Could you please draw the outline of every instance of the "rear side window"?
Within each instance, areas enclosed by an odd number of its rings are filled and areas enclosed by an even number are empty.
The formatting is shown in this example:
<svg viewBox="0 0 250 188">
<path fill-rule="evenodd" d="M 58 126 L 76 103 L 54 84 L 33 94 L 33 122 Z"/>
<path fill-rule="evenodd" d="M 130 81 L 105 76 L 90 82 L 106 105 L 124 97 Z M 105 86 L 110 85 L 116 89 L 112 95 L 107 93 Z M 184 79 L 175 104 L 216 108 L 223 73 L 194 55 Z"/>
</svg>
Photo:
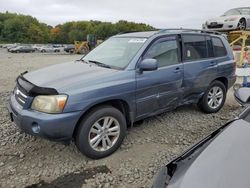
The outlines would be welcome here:
<svg viewBox="0 0 250 188">
<path fill-rule="evenodd" d="M 187 61 L 199 60 L 200 59 L 206 58 L 208 57 L 207 52 L 208 54 L 207 49 L 206 40 L 205 36 L 193 35 L 185 35 L 183 36 L 184 52 L 184 60 Z"/>
<path fill-rule="evenodd" d="M 220 39 L 216 37 L 212 37 L 212 40 L 214 52 L 214 56 L 217 57 L 221 57 L 226 55 L 227 53 L 227 52 L 221 40 L 222 39 Z"/>
</svg>

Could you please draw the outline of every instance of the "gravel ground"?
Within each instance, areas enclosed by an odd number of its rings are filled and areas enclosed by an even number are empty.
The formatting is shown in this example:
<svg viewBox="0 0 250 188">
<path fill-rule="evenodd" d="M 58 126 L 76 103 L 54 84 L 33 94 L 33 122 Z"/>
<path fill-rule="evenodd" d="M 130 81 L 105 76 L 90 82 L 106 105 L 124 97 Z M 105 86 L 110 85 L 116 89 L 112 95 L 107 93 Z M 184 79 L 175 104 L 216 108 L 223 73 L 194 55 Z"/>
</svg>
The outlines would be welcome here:
<svg viewBox="0 0 250 188">
<path fill-rule="evenodd" d="M 53 64 L 79 59 L 79 55 L 51 54 L 41 54 L 37 53 L 29 54 L 14 54 L 6 53 L 6 49 L 0 49 L 1 60 L 0 61 L 0 132 L 0 187 L 29 187 L 33 188 L 38 187 L 95 187 L 105 188 L 120 187 L 150 187 L 154 175 L 158 170 L 162 166 L 196 142 L 222 125 L 230 119 L 234 118 L 241 110 L 238 104 L 234 101 L 231 89 L 225 105 L 221 111 L 215 114 L 205 114 L 201 112 L 194 106 L 183 106 L 171 112 L 147 119 L 140 123 L 135 124 L 133 128 L 129 129 L 125 140 L 120 149 L 112 155 L 104 159 L 98 160 L 91 160 L 82 155 L 73 144 L 65 145 L 34 137 L 21 132 L 10 121 L 6 107 L 6 103 L 9 95 L 15 84 L 15 78 L 22 72 L 26 70 L 32 70 Z"/>
</svg>

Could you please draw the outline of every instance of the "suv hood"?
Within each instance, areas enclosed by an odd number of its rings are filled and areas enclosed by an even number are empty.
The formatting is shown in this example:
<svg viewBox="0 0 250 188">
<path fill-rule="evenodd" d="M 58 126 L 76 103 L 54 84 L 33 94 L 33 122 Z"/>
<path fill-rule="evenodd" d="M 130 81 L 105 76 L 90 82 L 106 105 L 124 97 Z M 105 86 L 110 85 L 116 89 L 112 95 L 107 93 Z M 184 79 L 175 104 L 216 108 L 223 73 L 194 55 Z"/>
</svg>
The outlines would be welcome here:
<svg viewBox="0 0 250 188">
<path fill-rule="evenodd" d="M 155 185 L 165 176 L 165 180 L 157 187 L 165 187 L 167 183 L 168 188 L 224 188 L 249 187 L 250 183 L 250 164 L 249 160 L 250 152 L 250 123 L 241 119 L 234 121 L 225 128 L 225 130 L 215 137 L 211 142 L 206 145 L 205 150 L 201 145 L 197 145 L 193 155 L 183 159 L 179 157 L 181 160 L 177 162 L 172 162 L 162 169 L 160 175 L 163 177 L 158 176 Z M 170 170 L 172 165 L 174 171 L 170 177 L 169 175 L 168 168 Z"/>
<path fill-rule="evenodd" d="M 52 88 L 56 89 L 59 93 L 62 92 L 66 92 L 69 88 L 73 89 L 75 84 L 81 83 L 81 87 L 92 85 L 99 82 L 104 82 L 106 78 L 111 76 L 112 73 L 118 72 L 118 70 L 110 69 L 97 66 L 93 64 L 87 64 L 81 61 L 72 62 L 59 64 L 58 64 L 37 70 L 23 75 L 24 78 L 33 84 L 40 87 Z"/>
</svg>

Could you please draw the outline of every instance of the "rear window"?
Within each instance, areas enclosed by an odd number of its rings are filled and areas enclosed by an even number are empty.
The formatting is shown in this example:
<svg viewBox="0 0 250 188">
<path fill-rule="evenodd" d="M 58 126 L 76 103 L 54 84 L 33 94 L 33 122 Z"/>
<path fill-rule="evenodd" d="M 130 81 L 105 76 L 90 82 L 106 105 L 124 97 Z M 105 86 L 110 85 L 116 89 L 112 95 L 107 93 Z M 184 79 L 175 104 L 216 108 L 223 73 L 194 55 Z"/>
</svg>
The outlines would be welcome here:
<svg viewBox="0 0 250 188">
<path fill-rule="evenodd" d="M 193 35 L 185 35 L 183 36 L 184 50 L 184 60 L 188 61 L 197 60 L 201 59 L 206 58 L 208 57 L 207 52 L 208 54 L 207 49 L 206 40 L 205 36 Z"/>
<path fill-rule="evenodd" d="M 214 56 L 217 57 L 221 57 L 226 55 L 227 53 L 227 52 L 221 40 L 222 39 L 220 39 L 216 37 L 212 37 L 212 40 L 214 52 Z"/>
</svg>

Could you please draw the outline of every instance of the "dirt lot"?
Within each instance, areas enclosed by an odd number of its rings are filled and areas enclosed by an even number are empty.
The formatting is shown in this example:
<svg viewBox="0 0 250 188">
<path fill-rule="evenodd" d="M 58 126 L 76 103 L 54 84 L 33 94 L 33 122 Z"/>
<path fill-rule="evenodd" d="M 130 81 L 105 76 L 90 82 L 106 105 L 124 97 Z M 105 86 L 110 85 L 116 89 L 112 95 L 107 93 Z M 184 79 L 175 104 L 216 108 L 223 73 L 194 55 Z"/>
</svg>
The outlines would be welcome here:
<svg viewBox="0 0 250 188">
<path fill-rule="evenodd" d="M 232 96 L 232 91 L 229 92 L 227 101 L 224 107 L 219 113 L 207 115 L 201 112 L 194 106 L 185 106 L 159 116 L 148 119 L 129 130 L 126 138 L 121 148 L 111 156 L 100 160 L 91 160 L 80 154 L 73 143 L 68 146 L 33 137 L 20 132 L 10 121 L 6 107 L 6 103 L 9 95 L 15 84 L 15 78 L 22 72 L 29 71 L 53 64 L 74 60 L 80 57 L 76 55 L 50 54 L 41 54 L 37 53 L 29 54 L 13 54 L 7 53 L 5 49 L 0 49 L 0 125 L 0 187 L 106 187 L 150 187 L 154 175 L 158 169 L 190 146 L 229 120 L 236 116 L 241 109 Z"/>
</svg>

